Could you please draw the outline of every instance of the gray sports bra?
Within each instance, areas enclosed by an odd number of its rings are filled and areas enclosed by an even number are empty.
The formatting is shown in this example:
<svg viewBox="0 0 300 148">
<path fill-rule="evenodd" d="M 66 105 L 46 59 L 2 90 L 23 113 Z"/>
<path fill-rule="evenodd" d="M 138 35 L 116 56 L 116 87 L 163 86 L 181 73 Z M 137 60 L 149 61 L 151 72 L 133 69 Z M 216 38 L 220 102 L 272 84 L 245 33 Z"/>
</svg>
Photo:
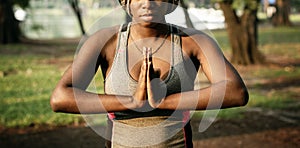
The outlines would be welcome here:
<svg viewBox="0 0 300 148">
<path fill-rule="evenodd" d="M 126 25 L 121 25 L 118 36 L 118 42 L 112 67 L 105 80 L 105 90 L 104 88 L 106 94 L 121 95 L 132 95 L 135 91 L 137 85 L 137 81 L 132 78 L 128 70 L 127 59 L 127 53 L 128 38 L 130 30 L 130 24 Z M 194 89 L 194 78 L 190 78 L 186 71 L 185 62 L 182 51 L 181 46 L 181 39 L 177 32 L 177 28 L 169 24 L 171 33 L 171 41 L 172 45 L 170 50 L 172 54 L 171 64 L 169 73 L 167 77 L 163 82 L 165 83 L 167 90 L 166 95 L 183 92 L 185 91 L 189 91 Z M 183 118 L 182 111 L 176 111 L 155 109 L 150 111 L 145 112 L 141 112 L 130 110 L 119 112 L 110 113 L 109 115 L 111 119 L 120 120 L 125 119 L 129 119 L 141 117 L 164 116 L 176 115 L 176 118 Z"/>
</svg>

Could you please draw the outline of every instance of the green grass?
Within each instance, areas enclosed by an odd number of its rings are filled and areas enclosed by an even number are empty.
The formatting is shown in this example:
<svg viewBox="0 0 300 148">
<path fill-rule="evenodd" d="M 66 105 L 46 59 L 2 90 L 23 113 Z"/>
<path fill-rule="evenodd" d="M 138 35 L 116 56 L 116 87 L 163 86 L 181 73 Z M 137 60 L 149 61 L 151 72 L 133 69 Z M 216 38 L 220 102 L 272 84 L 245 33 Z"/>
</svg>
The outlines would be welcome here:
<svg viewBox="0 0 300 148">
<path fill-rule="evenodd" d="M 73 115 L 61 114 L 57 114 L 53 113 L 50 107 L 49 102 L 50 95 L 55 85 L 59 79 L 61 75 L 61 73 L 56 66 L 52 65 L 48 65 L 45 61 L 50 57 L 39 55 L 0 55 L 0 70 L 3 75 L 0 79 L 0 92 L 1 96 L 0 101 L 0 124 L 9 127 L 13 127 L 18 126 L 22 127 L 32 125 L 47 124 L 56 125 L 69 124 L 80 121 L 79 116 Z"/>
<path fill-rule="evenodd" d="M 259 28 L 259 50 L 267 57 L 272 56 L 281 57 L 277 60 L 285 59 L 294 60 L 300 60 L 300 27 L 280 27 L 276 28 L 272 27 L 265 27 Z M 264 84 L 259 82 L 258 84 L 254 84 L 249 90 L 250 97 L 249 102 L 246 107 L 258 107 L 266 109 L 292 109 L 290 106 L 296 102 L 295 96 L 299 96 L 295 92 L 291 92 L 278 90 L 274 89 L 268 90 L 264 90 Z M 260 68 L 255 68 L 250 72 L 246 74 L 252 78 L 263 79 L 271 80 L 279 78 L 290 79 L 299 78 L 300 74 L 300 69 L 298 66 L 272 67 L 265 66 Z M 230 53 L 230 45 L 228 39 L 226 30 L 217 30 L 212 32 L 222 49 L 226 53 Z M 218 118 L 242 118 L 243 116 L 242 112 L 244 111 L 245 107 L 240 107 L 236 108 L 232 108 L 220 110 L 218 113 Z M 195 113 L 194 116 L 195 118 L 202 117 L 204 112 L 200 111 Z M 296 109 L 300 107 L 298 104 L 292 108 Z M 215 111 L 207 111 L 212 113 Z"/>
<path fill-rule="evenodd" d="M 291 109 L 290 107 L 293 103 L 296 100 L 292 99 L 292 97 L 293 93 L 284 92 L 284 93 L 280 91 L 274 90 L 269 91 L 267 94 L 263 93 L 258 90 L 251 90 L 250 92 L 251 96 L 251 100 L 249 101 L 248 106 L 261 107 L 261 108 L 274 109 Z M 300 107 L 299 104 L 298 107 Z"/>
<path fill-rule="evenodd" d="M 80 115 L 57 113 L 52 112 L 49 103 L 50 96 L 53 89 L 60 78 L 65 68 L 59 63 L 54 63 L 49 62 L 54 58 L 60 61 L 73 56 L 70 54 L 59 57 L 43 54 L 19 54 L 19 52 L 32 50 L 30 45 L 17 44 L 15 45 L 0 46 L 0 50 L 6 49 L 11 49 L 12 53 L 5 53 L 0 55 L 0 115 L 0 126 L 9 127 L 24 127 L 32 125 L 64 125 L 75 124 L 84 120 Z M 294 28 L 275 28 L 270 27 L 260 30 L 259 35 L 260 49 L 266 56 L 270 55 L 293 59 L 300 59 L 299 55 L 300 45 L 299 39 L 300 29 L 296 27 Z M 281 90 L 267 90 L 267 92 L 260 90 L 265 86 L 258 84 L 251 87 L 250 92 L 250 100 L 247 107 L 258 107 L 270 109 L 285 109 L 295 101 L 295 93 Z M 278 68 L 267 67 L 255 69 L 248 75 L 252 78 L 276 79 L 277 77 L 292 78 L 299 77 L 300 73 L 299 67 L 295 66 L 294 67 Z M 242 118 L 241 112 L 246 108 L 240 107 L 221 110 L 217 116 L 221 118 Z M 213 32 L 221 47 L 226 50 L 230 50 L 226 32 L 223 30 Z M 91 91 L 103 92 L 103 85 L 99 83 L 103 81 L 102 77 L 99 77 L 100 71 L 95 81 L 97 84 L 88 89 Z M 195 115 L 203 114 L 203 112 L 197 112 Z M 57 48 L 55 45 L 47 48 Z M 100 124 L 105 121 L 99 120 Z M 71 45 L 66 48 L 71 48 Z M 59 50 L 63 49 L 60 46 Z"/>
<path fill-rule="evenodd" d="M 260 45 L 271 44 L 269 43 L 276 44 L 286 44 L 295 43 L 299 43 L 300 39 L 299 32 L 300 34 L 300 27 L 298 26 L 294 26 L 296 27 L 285 27 L 271 28 L 273 27 L 265 28 L 260 28 L 259 31 L 259 43 Z"/>
<path fill-rule="evenodd" d="M 242 119 L 244 117 L 242 113 L 245 109 L 244 107 L 234 107 L 236 108 L 231 108 L 216 110 L 197 111 L 195 112 L 194 113 L 192 116 L 193 119 L 200 119 L 204 117 L 207 118 L 213 117 L 214 119 L 215 115 L 217 118 L 228 119 L 238 119 L 236 118 Z"/>
<path fill-rule="evenodd" d="M 215 30 L 211 31 L 213 36 L 217 41 L 221 49 L 225 52 L 230 52 L 230 48 L 231 49 L 229 41 L 227 32 L 225 31 L 227 30 L 223 30 L 223 29 L 221 30 Z"/>
<path fill-rule="evenodd" d="M 264 109 L 281 110 L 299 110 L 300 106 L 300 104 L 299 103 L 295 105 L 294 105 L 297 100 L 295 100 L 295 93 L 289 92 L 285 92 L 278 90 L 271 90 L 266 93 L 267 92 L 263 92 L 259 88 L 249 90 L 250 98 L 248 103 L 246 107 L 239 107 L 224 109 L 218 110 L 198 111 L 193 114 L 193 118 L 194 118 L 198 119 L 203 117 L 205 113 L 209 114 L 205 117 L 209 117 L 216 114 L 218 118 L 227 119 L 238 119 L 236 118 L 242 119 L 244 114 L 243 113 L 247 108 L 256 107 Z"/>
<path fill-rule="evenodd" d="M 264 47 L 262 50 L 270 50 L 266 52 L 274 52 L 274 51 L 280 54 L 285 52 L 289 52 L 291 51 L 295 56 L 294 51 L 295 49 L 299 49 L 300 35 L 300 26 L 297 26 L 293 27 L 280 27 L 276 28 L 270 27 L 260 27 L 258 31 L 259 35 L 258 36 L 258 43 L 261 48 L 265 46 L 268 48 L 264 49 Z M 215 37 L 220 46 L 224 52 L 230 52 L 231 49 L 226 30 L 214 30 L 216 31 L 212 31 L 213 37 Z M 292 48 L 292 50 L 286 50 L 289 49 Z M 284 46 L 281 45 L 284 44 Z"/>
</svg>

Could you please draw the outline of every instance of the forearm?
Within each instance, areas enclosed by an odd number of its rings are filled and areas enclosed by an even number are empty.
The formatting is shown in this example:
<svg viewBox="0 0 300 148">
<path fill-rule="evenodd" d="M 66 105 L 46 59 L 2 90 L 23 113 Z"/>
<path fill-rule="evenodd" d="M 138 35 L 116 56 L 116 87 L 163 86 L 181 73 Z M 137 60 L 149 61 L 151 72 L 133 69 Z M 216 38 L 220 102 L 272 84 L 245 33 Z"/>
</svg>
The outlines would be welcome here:
<svg viewBox="0 0 300 148">
<path fill-rule="evenodd" d="M 197 90 L 179 93 L 170 95 L 163 99 L 163 101 L 159 104 L 158 108 L 162 109 L 181 110 L 196 110 L 215 109 L 226 108 L 245 105 L 247 103 L 248 95 L 246 89 L 242 86 L 235 85 L 235 83 L 228 81 L 224 81 L 217 83 L 213 84 L 208 87 Z"/>
<path fill-rule="evenodd" d="M 57 112 L 61 112 L 78 114 L 83 113 L 83 114 L 94 113 L 104 113 L 117 111 L 121 111 L 129 109 L 132 109 L 140 107 L 139 103 L 141 103 L 135 101 L 132 96 L 121 96 L 111 95 L 97 94 L 85 91 L 80 89 L 70 87 L 68 88 L 58 88 L 56 89 L 51 97 L 51 101 L 50 103 L 53 110 L 53 111 Z"/>
</svg>

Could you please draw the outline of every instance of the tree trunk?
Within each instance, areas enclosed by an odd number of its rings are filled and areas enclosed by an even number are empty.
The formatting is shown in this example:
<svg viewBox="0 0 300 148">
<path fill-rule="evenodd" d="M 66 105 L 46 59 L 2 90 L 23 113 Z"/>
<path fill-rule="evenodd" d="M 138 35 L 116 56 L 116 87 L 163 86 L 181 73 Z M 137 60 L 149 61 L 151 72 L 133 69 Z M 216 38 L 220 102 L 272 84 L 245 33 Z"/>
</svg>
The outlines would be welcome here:
<svg viewBox="0 0 300 148">
<path fill-rule="evenodd" d="M 274 14 L 273 21 L 273 25 L 276 26 L 290 26 L 293 24 L 290 21 L 289 17 L 290 11 L 290 0 L 277 0 L 276 3 L 276 13 Z"/>
<path fill-rule="evenodd" d="M 263 55 L 259 52 L 258 47 L 258 40 L 257 21 L 257 9 L 255 10 L 246 9 L 243 16 L 241 20 L 242 26 L 244 29 L 244 31 L 247 36 L 247 40 L 248 42 L 243 43 L 244 45 L 245 54 L 247 54 L 243 57 L 247 56 L 249 58 L 250 62 L 246 64 L 259 64 L 264 63 L 264 59 Z"/>
<path fill-rule="evenodd" d="M 240 17 L 237 16 L 235 11 L 232 7 L 230 2 L 220 2 L 221 9 L 223 10 L 225 18 L 225 21 L 227 25 L 227 30 L 229 37 L 230 45 L 231 43 L 232 53 L 231 62 L 235 64 L 247 65 L 252 64 L 259 64 L 264 62 L 264 59 L 260 52 L 258 51 L 257 46 L 257 21 L 256 12 L 257 10 L 254 11 L 249 9 L 244 9 L 244 14 Z"/>
<path fill-rule="evenodd" d="M 10 0 L 1 0 L 0 5 L 0 44 L 15 43 L 19 42 L 20 32 L 19 23 L 15 18 L 14 13 L 12 8 L 12 4 Z"/>
<path fill-rule="evenodd" d="M 87 34 L 86 33 L 84 28 L 82 19 L 81 15 L 81 11 L 78 5 L 78 3 L 79 5 L 78 0 L 68 0 L 68 1 L 72 8 L 74 12 L 75 13 L 79 23 L 82 34 L 83 35 Z"/>
<path fill-rule="evenodd" d="M 184 14 L 186 22 L 187 27 L 190 28 L 194 28 L 194 27 L 191 20 L 189 15 L 187 9 L 188 8 L 184 1 L 185 0 L 180 0 L 180 4 L 183 9 Z"/>
</svg>

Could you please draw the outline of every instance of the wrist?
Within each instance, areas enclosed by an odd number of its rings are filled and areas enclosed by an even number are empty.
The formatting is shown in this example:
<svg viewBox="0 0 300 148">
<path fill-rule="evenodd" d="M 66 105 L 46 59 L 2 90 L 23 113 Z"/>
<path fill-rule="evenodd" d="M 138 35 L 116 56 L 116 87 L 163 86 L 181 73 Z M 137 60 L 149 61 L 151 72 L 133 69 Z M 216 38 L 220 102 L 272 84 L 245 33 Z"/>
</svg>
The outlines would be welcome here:
<svg viewBox="0 0 300 148">
<path fill-rule="evenodd" d="M 140 108 L 144 106 L 145 102 L 146 101 L 140 101 L 136 99 L 132 96 L 131 98 L 130 96 L 130 104 L 132 104 L 133 108 Z"/>
<path fill-rule="evenodd" d="M 151 99 L 150 98 L 149 103 L 152 108 L 159 108 L 164 100 L 164 98 L 160 98 L 162 99 L 155 99 L 157 100 Z M 150 102 L 150 100 L 151 100 L 151 101 Z"/>
</svg>

